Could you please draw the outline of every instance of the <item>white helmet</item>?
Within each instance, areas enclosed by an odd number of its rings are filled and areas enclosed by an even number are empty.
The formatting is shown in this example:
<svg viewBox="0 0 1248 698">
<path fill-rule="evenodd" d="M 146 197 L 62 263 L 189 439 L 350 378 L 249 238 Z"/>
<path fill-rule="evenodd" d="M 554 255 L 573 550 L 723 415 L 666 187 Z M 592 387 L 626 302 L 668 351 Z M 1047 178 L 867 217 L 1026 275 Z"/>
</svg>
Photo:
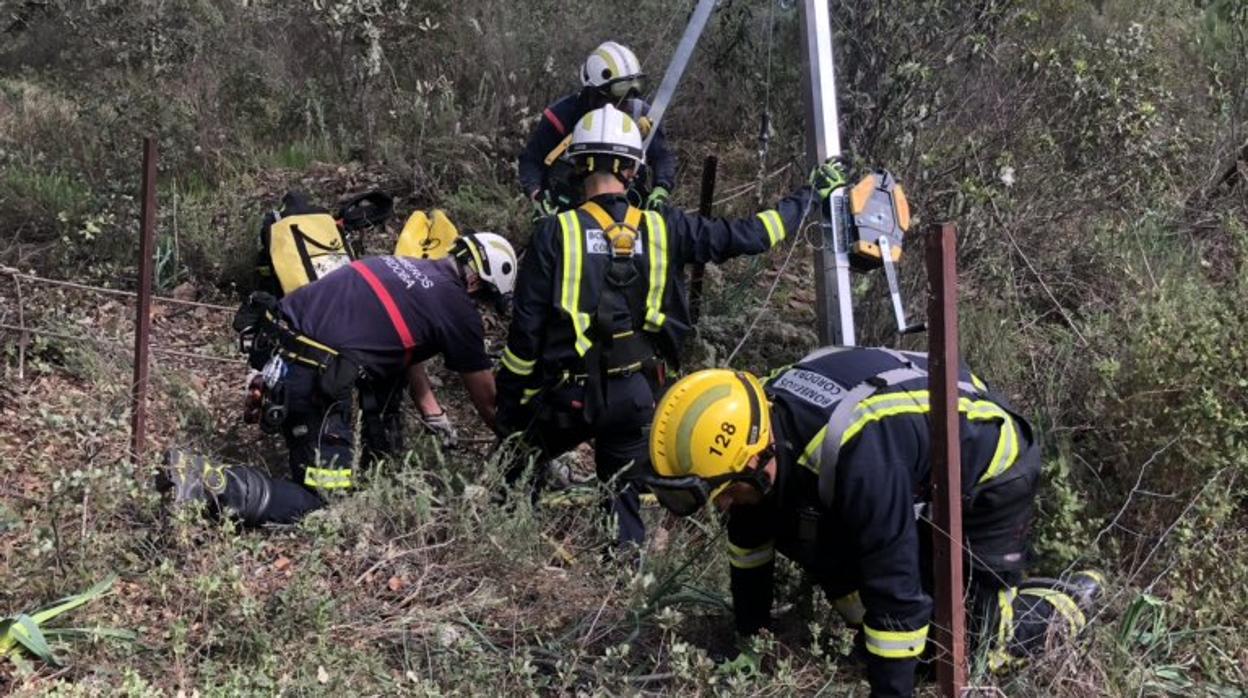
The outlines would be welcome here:
<svg viewBox="0 0 1248 698">
<path fill-rule="evenodd" d="M 630 49 L 614 41 L 607 41 L 598 46 L 586 59 L 582 66 L 580 74 L 582 85 L 610 93 L 619 98 L 626 97 L 632 91 L 640 92 L 640 80 L 644 76 L 639 61 Z"/>
<path fill-rule="evenodd" d="M 456 241 L 455 249 L 453 253 L 460 262 L 469 266 L 482 280 L 493 288 L 499 296 L 505 298 L 510 296 L 515 288 L 518 264 L 516 254 L 511 244 L 502 236 L 489 232 L 470 232 L 462 233 Z"/>
<path fill-rule="evenodd" d="M 567 150 L 568 156 L 585 165 L 592 171 L 608 169 L 618 172 L 617 162 L 621 159 L 631 160 L 639 165 L 644 163 L 643 143 L 640 129 L 630 116 L 609 104 L 585 114 L 574 127 L 572 141 Z M 596 160 L 595 155 L 608 156 Z"/>
</svg>

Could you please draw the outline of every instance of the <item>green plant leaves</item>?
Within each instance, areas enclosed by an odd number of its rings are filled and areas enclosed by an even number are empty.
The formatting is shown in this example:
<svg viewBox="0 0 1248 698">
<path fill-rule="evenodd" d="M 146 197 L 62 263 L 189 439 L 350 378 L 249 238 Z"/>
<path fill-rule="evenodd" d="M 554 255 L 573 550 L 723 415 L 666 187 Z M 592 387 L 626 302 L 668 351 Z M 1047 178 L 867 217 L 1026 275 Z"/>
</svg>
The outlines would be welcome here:
<svg viewBox="0 0 1248 698">
<path fill-rule="evenodd" d="M 53 652 L 47 637 L 96 637 L 131 640 L 138 636 L 131 631 L 102 628 L 76 628 L 42 629 L 42 624 L 106 594 L 118 578 L 112 575 L 79 594 L 72 595 L 59 600 L 47 607 L 29 615 L 24 613 L 0 620 L 0 657 L 9 656 L 20 647 L 42 661 L 52 665 L 60 665 Z"/>
</svg>

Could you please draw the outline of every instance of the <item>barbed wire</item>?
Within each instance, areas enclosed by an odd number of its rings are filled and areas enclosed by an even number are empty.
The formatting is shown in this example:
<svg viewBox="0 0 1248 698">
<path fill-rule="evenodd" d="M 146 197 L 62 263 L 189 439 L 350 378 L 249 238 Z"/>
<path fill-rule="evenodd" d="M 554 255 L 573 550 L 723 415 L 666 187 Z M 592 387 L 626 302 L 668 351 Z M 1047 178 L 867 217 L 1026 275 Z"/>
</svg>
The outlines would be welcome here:
<svg viewBox="0 0 1248 698">
<path fill-rule="evenodd" d="M 137 298 L 136 292 L 91 285 L 63 280 L 46 278 L 18 270 L 11 267 L 0 265 L 0 273 L 6 274 L 12 277 L 52 285 L 129 298 Z M 226 312 L 235 312 L 238 307 L 152 295 L 151 299 L 157 302 L 194 307 Z"/>
<path fill-rule="evenodd" d="M 124 349 L 130 348 L 128 344 L 118 339 L 65 334 L 37 328 L 0 323 L 0 329 L 49 337 L 74 342 L 82 342 L 105 346 L 111 346 Z M 150 351 L 158 353 L 185 358 L 239 365 L 247 365 L 246 360 L 226 357 L 220 357 L 149 345 Z"/>
<path fill-rule="evenodd" d="M 777 177 L 787 171 L 792 167 L 791 161 L 760 178 L 728 188 L 721 198 L 714 200 L 711 206 L 719 206 L 746 195 L 759 188 L 766 182 Z M 698 206 L 684 209 L 685 213 L 693 214 L 698 212 Z"/>
</svg>

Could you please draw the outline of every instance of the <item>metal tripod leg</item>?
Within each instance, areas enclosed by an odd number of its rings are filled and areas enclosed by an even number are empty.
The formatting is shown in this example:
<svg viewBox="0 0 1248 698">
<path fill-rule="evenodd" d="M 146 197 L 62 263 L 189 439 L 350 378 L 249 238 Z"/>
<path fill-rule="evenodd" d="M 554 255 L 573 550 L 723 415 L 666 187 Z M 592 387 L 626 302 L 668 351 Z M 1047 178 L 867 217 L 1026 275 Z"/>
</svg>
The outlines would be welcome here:
<svg viewBox="0 0 1248 698">
<path fill-rule="evenodd" d="M 925 323 L 918 323 L 914 325 L 908 325 L 901 297 L 898 276 L 891 254 L 891 246 L 887 237 L 881 237 L 876 241 L 882 257 L 897 327 L 898 333 L 902 335 L 921 332 L 926 329 Z"/>
</svg>

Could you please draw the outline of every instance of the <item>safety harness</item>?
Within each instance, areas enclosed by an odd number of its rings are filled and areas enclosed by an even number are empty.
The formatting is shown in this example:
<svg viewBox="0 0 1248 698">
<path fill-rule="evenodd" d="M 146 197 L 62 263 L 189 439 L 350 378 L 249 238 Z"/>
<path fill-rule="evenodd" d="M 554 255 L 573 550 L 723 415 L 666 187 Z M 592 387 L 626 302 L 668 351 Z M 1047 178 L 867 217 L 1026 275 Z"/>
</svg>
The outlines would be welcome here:
<svg viewBox="0 0 1248 698">
<path fill-rule="evenodd" d="M 893 416 L 909 414 L 925 414 L 930 412 L 930 391 L 925 388 L 917 390 L 888 390 L 929 376 L 928 371 L 916 365 L 911 354 L 887 349 L 881 349 L 897 360 L 899 365 L 866 378 L 848 390 L 833 408 L 825 426 L 809 441 L 798 460 L 798 464 L 818 473 L 820 500 L 830 507 L 834 501 L 836 474 L 841 449 L 871 423 Z M 1023 448 L 1016 419 L 1003 398 L 993 392 L 978 378 L 971 376 L 971 381 L 959 381 L 958 409 L 972 421 L 998 421 L 1001 425 L 998 443 L 988 468 L 976 484 L 982 484 L 1006 472 L 1018 458 Z M 817 359 L 827 353 L 842 350 L 838 347 L 831 347 L 805 357 L 803 363 Z"/>
</svg>

